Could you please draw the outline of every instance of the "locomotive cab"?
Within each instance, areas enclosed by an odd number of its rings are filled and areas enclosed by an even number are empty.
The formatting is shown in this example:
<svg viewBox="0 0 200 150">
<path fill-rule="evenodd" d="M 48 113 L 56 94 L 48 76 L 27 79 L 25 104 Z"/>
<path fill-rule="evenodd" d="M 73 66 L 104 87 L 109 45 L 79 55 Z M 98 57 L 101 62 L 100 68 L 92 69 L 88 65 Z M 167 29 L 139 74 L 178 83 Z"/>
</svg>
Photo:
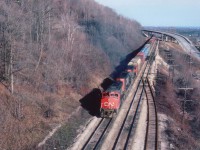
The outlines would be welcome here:
<svg viewBox="0 0 200 150">
<path fill-rule="evenodd" d="M 120 106 L 121 89 L 122 85 L 120 82 L 116 82 L 105 91 L 102 93 L 101 106 L 100 111 L 100 115 L 101 117 L 105 117 L 109 118 L 114 116 L 117 112 Z"/>
</svg>

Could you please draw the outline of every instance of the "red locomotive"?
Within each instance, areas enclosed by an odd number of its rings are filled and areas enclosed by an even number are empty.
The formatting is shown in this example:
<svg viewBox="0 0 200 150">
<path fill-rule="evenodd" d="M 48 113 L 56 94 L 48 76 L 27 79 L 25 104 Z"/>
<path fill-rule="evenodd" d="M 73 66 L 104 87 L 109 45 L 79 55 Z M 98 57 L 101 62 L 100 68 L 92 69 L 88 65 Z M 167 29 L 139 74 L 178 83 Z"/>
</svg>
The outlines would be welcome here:
<svg viewBox="0 0 200 150">
<path fill-rule="evenodd" d="M 112 84 L 106 91 L 102 92 L 101 107 L 100 109 L 101 117 L 110 117 L 114 115 L 112 114 L 116 114 L 120 106 L 120 102 L 122 93 L 122 83 L 120 82 L 116 82 Z"/>
<path fill-rule="evenodd" d="M 118 78 L 116 78 L 116 81 L 112 84 L 106 90 L 102 92 L 101 104 L 100 109 L 100 116 L 104 118 L 105 117 L 112 117 L 117 114 L 123 100 L 124 98 L 125 100 L 125 94 L 131 83 L 135 77 L 136 76 L 137 76 L 142 66 L 142 64 L 145 60 L 148 54 L 149 48 L 150 47 L 148 43 L 138 54 L 138 55 L 131 60 L 128 64 L 127 67 L 126 72 L 122 72 Z"/>
</svg>

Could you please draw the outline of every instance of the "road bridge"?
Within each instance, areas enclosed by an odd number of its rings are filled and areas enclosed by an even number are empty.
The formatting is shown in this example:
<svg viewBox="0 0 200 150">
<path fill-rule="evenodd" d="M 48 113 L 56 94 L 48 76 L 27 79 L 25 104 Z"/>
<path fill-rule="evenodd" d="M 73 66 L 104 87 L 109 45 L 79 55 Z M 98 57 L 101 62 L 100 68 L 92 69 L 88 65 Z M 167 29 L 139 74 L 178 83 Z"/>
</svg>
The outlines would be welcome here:
<svg viewBox="0 0 200 150">
<path fill-rule="evenodd" d="M 178 43 L 178 41 L 172 36 L 164 32 L 157 31 L 147 30 L 142 30 L 143 35 L 148 36 L 146 37 L 154 36 L 163 41 L 168 41 Z"/>
<path fill-rule="evenodd" d="M 150 36 L 152 36 L 152 35 L 157 37 L 161 39 L 159 40 L 165 41 L 169 41 L 177 43 L 189 54 L 191 54 L 196 57 L 196 58 L 200 60 L 200 53 L 199 51 L 188 38 L 182 35 L 174 33 L 171 33 L 159 31 L 147 30 L 143 29 L 145 30 L 142 30 L 143 34 Z"/>
</svg>

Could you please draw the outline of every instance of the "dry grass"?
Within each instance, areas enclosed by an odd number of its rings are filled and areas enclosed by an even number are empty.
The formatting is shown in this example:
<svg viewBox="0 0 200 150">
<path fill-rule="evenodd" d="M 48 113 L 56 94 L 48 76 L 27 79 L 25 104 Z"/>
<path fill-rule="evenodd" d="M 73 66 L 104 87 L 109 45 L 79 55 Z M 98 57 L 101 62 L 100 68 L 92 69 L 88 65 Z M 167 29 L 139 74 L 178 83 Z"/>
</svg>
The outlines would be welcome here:
<svg viewBox="0 0 200 150">
<path fill-rule="evenodd" d="M 64 89 L 60 90 L 57 95 L 57 93 L 51 94 L 53 93 L 43 93 L 37 92 L 37 94 L 32 93 L 31 89 L 23 89 L 23 87 L 20 87 L 20 93 L 15 93 L 14 95 L 10 95 L 10 94 L 4 87 L 0 86 L 1 90 L 0 97 L 0 104 L 1 102 L 0 109 L 1 114 L 0 121 L 0 127 L 1 131 L 0 138 L 0 145 L 1 149 L 23 149 L 28 146 L 30 148 L 42 140 L 46 134 L 54 128 L 56 124 L 66 121 L 66 118 L 79 106 L 79 102 L 74 99 L 79 99 L 79 96 L 71 91 L 71 95 L 67 93 L 59 95 L 60 91 L 64 91 Z"/>
<path fill-rule="evenodd" d="M 167 59 L 165 50 L 170 50 L 175 64 L 180 66 L 176 67 L 173 75 L 172 72 L 167 72 L 162 68 L 158 66 L 160 74 L 168 79 L 166 81 L 162 81 L 157 80 L 156 89 L 160 89 L 156 97 L 157 104 L 158 108 L 158 111 L 163 113 L 167 115 L 174 120 L 167 121 L 168 129 L 166 130 L 166 134 L 170 143 L 172 144 L 175 149 L 200 149 L 199 140 L 200 142 L 199 133 L 200 125 L 200 121 L 199 117 L 200 111 L 198 102 L 200 90 L 200 82 L 195 79 L 190 75 L 199 69 L 199 63 L 193 57 L 192 60 L 193 62 L 190 67 L 189 62 L 188 56 L 186 56 L 178 45 L 169 43 L 161 43 L 160 48 L 160 55 L 167 63 Z M 194 90 L 187 93 L 187 99 L 192 99 L 194 102 L 187 102 L 185 106 L 185 114 L 183 120 L 183 103 L 180 101 L 184 99 L 184 92 L 177 89 L 186 86 L 194 88 Z M 173 82 L 171 81 L 173 77 Z"/>
</svg>

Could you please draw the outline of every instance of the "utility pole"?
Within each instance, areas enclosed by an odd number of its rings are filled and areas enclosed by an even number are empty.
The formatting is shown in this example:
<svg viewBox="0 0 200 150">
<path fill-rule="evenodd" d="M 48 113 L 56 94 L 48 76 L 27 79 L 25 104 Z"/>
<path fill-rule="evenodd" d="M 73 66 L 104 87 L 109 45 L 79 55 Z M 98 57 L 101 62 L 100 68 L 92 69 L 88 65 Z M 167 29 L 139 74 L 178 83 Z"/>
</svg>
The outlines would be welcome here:
<svg viewBox="0 0 200 150">
<path fill-rule="evenodd" d="M 189 88 L 188 87 L 184 88 L 177 88 L 180 90 L 184 90 L 184 100 L 180 100 L 183 102 L 183 109 L 182 122 L 182 126 L 184 124 L 184 120 L 185 110 L 185 106 L 186 102 L 192 101 L 194 100 L 191 100 L 187 99 L 187 91 L 189 90 L 193 90 L 193 88 Z"/>
<path fill-rule="evenodd" d="M 170 76 L 170 71 L 173 71 L 172 76 L 172 81 L 173 83 L 174 69 L 174 65 L 173 67 L 175 59 L 173 59 L 172 54 L 172 53 L 169 49 L 169 48 L 168 46 L 166 52 L 165 50 L 165 54 L 167 61 L 167 62 L 170 67 L 169 68 L 169 78 Z"/>
<path fill-rule="evenodd" d="M 10 71 L 10 80 L 11 92 L 13 95 L 14 91 L 14 82 L 13 69 L 13 51 L 11 46 L 10 53 L 10 69 L 9 67 Z"/>
<path fill-rule="evenodd" d="M 167 63 L 171 64 L 174 63 L 174 60 L 172 56 L 172 53 L 169 49 L 168 47 L 168 50 L 165 51 L 165 55 L 167 60 Z"/>
<path fill-rule="evenodd" d="M 191 69 L 192 71 L 191 66 L 192 62 L 193 64 L 192 59 L 190 54 L 189 57 L 189 63 L 188 61 L 189 65 L 190 77 L 192 76 Z"/>
<path fill-rule="evenodd" d="M 174 70 L 174 68 L 178 66 L 181 66 L 179 65 L 168 65 L 170 66 L 169 71 L 173 71 L 172 72 L 172 82 L 173 84 L 174 73 L 175 68 Z M 169 78 L 170 76 L 170 72 L 169 73 Z M 173 69 L 170 69 L 171 68 Z"/>
<path fill-rule="evenodd" d="M 175 60 L 175 59 L 170 58 L 169 57 L 167 61 L 169 65 L 173 65 Z"/>
</svg>

